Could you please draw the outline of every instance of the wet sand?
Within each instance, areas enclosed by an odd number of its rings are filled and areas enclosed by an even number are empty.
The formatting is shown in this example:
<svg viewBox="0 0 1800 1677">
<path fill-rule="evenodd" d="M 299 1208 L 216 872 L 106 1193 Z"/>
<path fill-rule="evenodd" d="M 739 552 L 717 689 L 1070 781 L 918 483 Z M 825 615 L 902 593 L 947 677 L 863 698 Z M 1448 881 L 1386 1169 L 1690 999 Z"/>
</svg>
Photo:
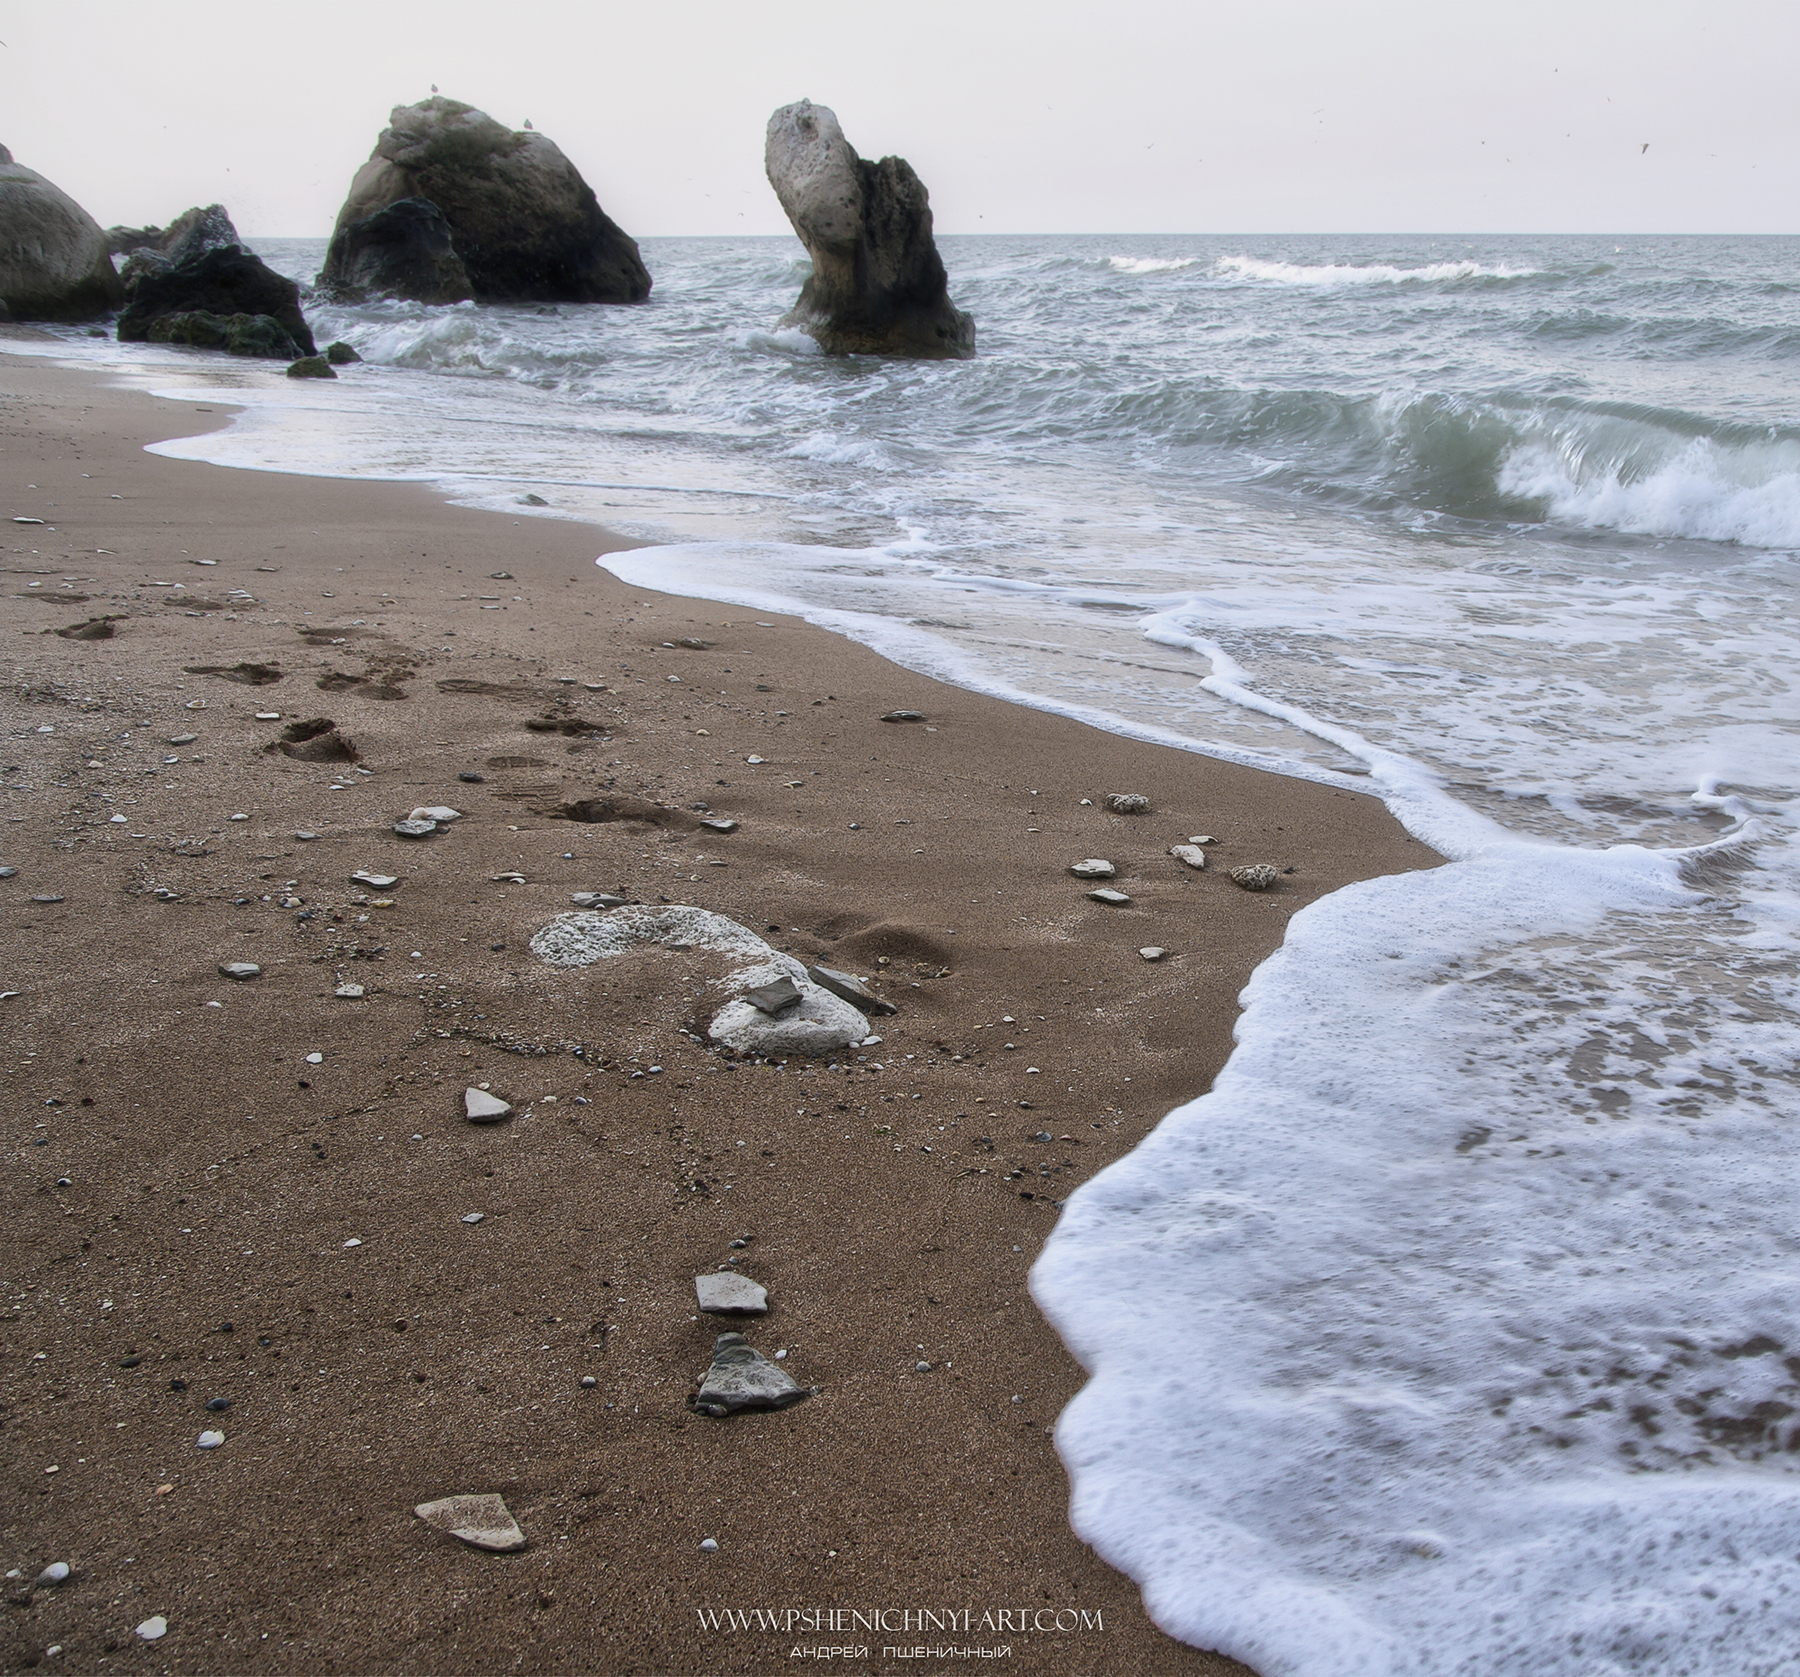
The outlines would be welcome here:
<svg viewBox="0 0 1800 1677">
<path fill-rule="evenodd" d="M 1208 1085 L 1229 1052 L 1238 990 L 1299 908 L 1349 881 L 1436 862 L 1370 798 L 1131 741 L 931 682 L 798 621 L 628 588 L 592 562 L 616 542 L 588 525 L 449 508 L 425 489 L 226 470 L 144 454 L 142 444 L 226 423 L 230 411 L 108 390 L 97 375 L 0 354 L 1 635 L 10 651 L 0 849 L 8 1153 L 0 1403 L 3 1668 L 152 1672 L 765 1674 L 806 1664 L 795 1650 L 868 1647 L 821 1664 L 861 1673 L 972 1663 L 884 1657 L 883 1648 L 1010 1648 L 1006 1671 L 1190 1677 L 1245 1669 L 1162 1636 L 1125 1579 L 1072 1535 L 1051 1426 L 1083 1374 L 1029 1301 L 1027 1271 L 1066 1194 Z M 797 955 L 862 973 L 901 1010 L 841 1066 L 735 1064 L 704 1045 L 703 961 L 662 948 L 571 971 L 537 961 L 527 940 L 584 889 L 716 909 Z M 773 1305 L 744 1331 L 817 1395 L 783 1412 L 712 1420 L 686 1406 L 722 1321 L 696 1315 L 692 1278 L 736 1257 Z M 972 1611 L 969 1629 L 707 1629 L 702 1611 L 763 1608 Z M 529 1539 L 521 1554 L 483 1554 L 423 1526 L 416 1502 L 499 1491 Z M 1090 902 L 1069 864 L 1108 857 L 1129 905 Z M 489 1127 L 462 1118 L 466 1086 L 491 1085 L 516 1115 Z M 389 830 L 417 804 L 465 812 L 420 843 Z M 1290 870 L 1263 896 L 1234 888 L 1223 869 L 1262 860 Z M 567 807 L 607 798 L 650 819 L 569 820 Z M 1198 833 L 1217 835 L 1203 874 L 1165 854 Z M 1112 791 L 1147 793 L 1151 814 L 1108 814 Z M 30 1587 L 59 1558 L 75 1569 L 62 1587 Z M 400 876 L 387 891 L 354 885 L 357 869 Z"/>
</svg>

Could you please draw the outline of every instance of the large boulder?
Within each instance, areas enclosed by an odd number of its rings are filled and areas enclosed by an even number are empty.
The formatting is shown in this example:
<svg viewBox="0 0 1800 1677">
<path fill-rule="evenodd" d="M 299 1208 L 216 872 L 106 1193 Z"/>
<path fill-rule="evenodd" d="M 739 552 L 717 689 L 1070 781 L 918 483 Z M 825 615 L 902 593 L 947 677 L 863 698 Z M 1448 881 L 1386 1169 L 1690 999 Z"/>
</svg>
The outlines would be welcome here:
<svg viewBox="0 0 1800 1677">
<path fill-rule="evenodd" d="M 203 248 L 176 264 L 140 271 L 130 290 L 128 305 L 118 324 L 119 341 L 153 341 L 157 335 L 156 323 L 166 317 L 204 315 L 226 322 L 239 315 L 269 317 L 287 337 L 285 347 L 272 338 L 267 349 L 247 347 L 255 335 L 239 334 L 244 345 L 236 353 L 265 354 L 290 360 L 317 352 L 314 340 L 298 304 L 298 286 L 234 243 L 228 247 Z"/>
<path fill-rule="evenodd" d="M 474 292 L 466 268 L 455 248 L 449 223 L 431 199 L 409 196 L 337 229 L 334 233 L 319 284 L 340 302 L 360 302 L 373 295 L 397 297 L 428 304 L 448 304 L 472 299 Z"/>
<path fill-rule="evenodd" d="M 833 111 L 804 100 L 776 111 L 767 124 L 765 172 L 814 266 L 793 309 L 780 324 L 812 336 L 827 353 L 919 358 L 966 358 L 974 355 L 974 322 L 948 300 L 946 271 L 934 244 L 928 192 L 905 160 L 890 156 L 875 164 L 861 159 L 846 139 Z"/>
<path fill-rule="evenodd" d="M 416 105 L 394 108 L 370 158 L 353 178 L 319 282 L 327 290 L 356 282 L 331 259 L 352 226 L 405 199 L 426 199 L 442 213 L 475 299 L 484 302 L 639 302 L 652 286 L 635 242 L 603 213 L 592 190 L 556 145 L 541 133 L 509 130 L 476 108 L 436 95 Z M 344 262 L 348 262 L 355 241 L 344 239 Z"/>
<path fill-rule="evenodd" d="M 105 235 L 95 220 L 72 199 L 35 171 L 15 162 L 8 148 L 0 145 L 0 301 L 14 320 L 90 320 L 120 306 L 124 290 L 112 263 Z"/>
</svg>

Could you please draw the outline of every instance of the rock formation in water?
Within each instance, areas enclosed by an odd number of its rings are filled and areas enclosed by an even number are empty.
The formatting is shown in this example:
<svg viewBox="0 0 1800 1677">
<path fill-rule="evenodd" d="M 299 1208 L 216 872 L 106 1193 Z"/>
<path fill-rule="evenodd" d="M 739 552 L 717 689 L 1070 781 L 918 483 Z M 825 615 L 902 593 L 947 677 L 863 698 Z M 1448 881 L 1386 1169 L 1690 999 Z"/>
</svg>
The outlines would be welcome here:
<svg viewBox="0 0 1800 1677">
<path fill-rule="evenodd" d="M 177 238 L 177 247 L 190 252 L 172 264 L 157 254 L 154 263 L 135 266 L 153 253 L 139 250 L 127 265 L 131 273 L 127 306 L 118 323 L 119 341 L 162 341 L 221 348 L 231 353 L 292 360 L 315 353 L 316 345 L 298 303 L 298 286 L 234 242 L 221 246 L 206 241 L 218 228 L 195 235 L 198 223 Z"/>
<path fill-rule="evenodd" d="M 96 221 L 71 198 L 35 171 L 15 162 L 8 148 L 0 145 L 0 302 L 16 320 L 83 320 L 117 309 L 123 297 L 122 285 L 112 263 L 105 236 Z"/>
<path fill-rule="evenodd" d="M 456 251 L 449 223 L 431 199 L 409 196 L 339 228 L 332 238 L 319 284 L 339 302 L 360 302 L 373 295 L 398 297 L 428 304 L 448 304 L 471 299 L 475 294 L 465 267 Z"/>
<path fill-rule="evenodd" d="M 927 190 L 903 158 L 863 161 L 848 143 L 833 111 L 804 100 L 776 111 L 767 124 L 765 170 L 783 208 L 812 258 L 813 269 L 793 310 L 780 323 L 812 336 L 827 353 L 920 358 L 966 358 L 974 355 L 974 322 L 948 300 L 946 272 L 935 246 Z"/>
<path fill-rule="evenodd" d="M 358 284 L 349 268 L 354 252 L 369 241 L 349 237 L 351 228 L 404 199 L 425 199 L 440 212 L 476 301 L 637 303 L 647 297 L 652 284 L 635 242 L 604 214 L 588 184 L 555 144 L 540 133 L 512 131 L 467 104 L 436 95 L 418 104 L 394 108 L 369 160 L 357 173 L 339 216 L 319 285 L 328 292 Z"/>
</svg>

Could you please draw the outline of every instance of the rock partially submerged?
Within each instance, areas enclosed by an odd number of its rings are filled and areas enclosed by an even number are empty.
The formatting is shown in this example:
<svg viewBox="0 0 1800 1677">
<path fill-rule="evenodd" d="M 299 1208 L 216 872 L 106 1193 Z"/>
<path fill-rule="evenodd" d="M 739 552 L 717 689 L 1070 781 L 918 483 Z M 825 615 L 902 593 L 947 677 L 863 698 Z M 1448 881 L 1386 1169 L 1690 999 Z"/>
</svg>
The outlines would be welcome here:
<svg viewBox="0 0 1800 1677">
<path fill-rule="evenodd" d="M 143 268 L 132 276 L 127 306 L 117 325 L 120 342 L 195 342 L 197 332 L 217 333 L 223 346 L 235 353 L 266 356 L 291 361 L 316 354 L 315 342 L 299 306 L 298 286 L 234 242 L 223 246 L 204 243 L 210 233 L 199 223 L 189 231 L 188 253 L 178 261 Z M 252 328 L 231 325 L 235 316 L 266 317 L 273 326 Z M 211 317 L 205 325 L 194 322 L 193 316 Z"/>
<path fill-rule="evenodd" d="M 769 182 L 812 259 L 813 270 L 782 326 L 806 332 L 829 354 L 862 354 L 916 358 L 968 358 L 974 355 L 974 324 L 947 297 L 947 275 L 934 243 L 928 193 L 906 161 L 890 156 L 875 164 L 862 159 L 848 143 L 833 111 L 804 100 L 777 110 L 768 122 L 764 164 Z"/>
<path fill-rule="evenodd" d="M 591 188 L 552 140 L 534 131 L 512 131 L 469 104 L 435 95 L 413 106 L 395 106 L 369 160 L 356 172 L 337 222 L 319 283 L 323 290 L 367 288 L 370 272 L 379 272 L 388 294 L 436 302 L 455 272 L 445 264 L 424 262 L 416 240 L 392 262 L 368 258 L 388 235 L 404 232 L 402 224 L 368 226 L 382 212 L 407 200 L 423 201 L 440 215 L 473 297 L 482 302 L 622 303 L 643 301 L 652 286 L 636 243 L 602 212 Z M 420 211 L 412 211 L 414 234 L 428 226 Z M 419 280 L 437 289 L 438 295 L 420 295 Z"/>
<path fill-rule="evenodd" d="M 457 1495 L 419 1504 L 414 1507 L 414 1514 L 428 1525 L 474 1547 L 495 1552 L 515 1552 L 526 1548 L 526 1538 L 500 1495 L 490 1493 Z"/>
<path fill-rule="evenodd" d="M 15 162 L 8 148 L 0 145 L 0 303 L 13 320 L 76 321 L 95 318 L 121 305 L 124 290 L 108 251 L 106 237 L 92 216 L 64 192 L 33 170 Z"/>
<path fill-rule="evenodd" d="M 445 305 L 473 299 L 474 293 L 465 265 L 455 249 L 451 227 L 436 204 L 424 197 L 405 197 L 338 228 L 331 240 L 320 284 L 338 302 L 360 302 L 372 296 L 395 297 L 432 305 Z"/>
<path fill-rule="evenodd" d="M 811 1389 L 800 1386 L 788 1375 L 754 1348 L 742 1334 L 728 1331 L 716 1339 L 712 1361 L 691 1404 L 696 1412 L 720 1418 L 744 1410 L 780 1410 L 811 1396 Z"/>
</svg>

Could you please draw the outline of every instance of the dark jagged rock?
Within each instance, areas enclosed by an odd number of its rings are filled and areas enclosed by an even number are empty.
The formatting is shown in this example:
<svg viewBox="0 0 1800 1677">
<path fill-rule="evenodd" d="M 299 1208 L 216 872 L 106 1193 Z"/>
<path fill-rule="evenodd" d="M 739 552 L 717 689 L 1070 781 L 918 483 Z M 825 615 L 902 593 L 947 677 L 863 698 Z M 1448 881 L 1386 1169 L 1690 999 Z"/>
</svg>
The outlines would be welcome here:
<svg viewBox="0 0 1800 1677">
<path fill-rule="evenodd" d="M 471 299 L 474 294 L 466 268 L 456 252 L 449 223 L 432 200 L 409 196 L 339 228 L 333 235 L 318 283 L 338 301 L 359 302 L 372 295 L 396 297 L 428 304 L 449 304 Z"/>
<path fill-rule="evenodd" d="M 65 193 L 33 170 L 15 162 L 8 148 L 0 145 L 0 302 L 11 319 L 75 321 L 94 318 L 120 306 L 124 291 L 107 248 L 106 237 L 92 217 Z"/>
<path fill-rule="evenodd" d="M 295 360 L 302 352 L 281 323 L 269 315 L 240 313 L 224 317 L 199 311 L 158 316 L 148 324 L 144 341 L 173 343 L 193 347 L 218 349 L 240 356 Z"/>
<path fill-rule="evenodd" d="M 165 269 L 143 272 L 132 286 L 128 306 L 118 322 L 120 342 L 149 341 L 153 323 L 165 316 L 198 313 L 228 318 L 238 314 L 269 316 L 283 328 L 300 355 L 316 354 L 315 342 L 299 307 L 297 284 L 272 270 L 253 254 L 235 246 L 209 249 Z"/>
<path fill-rule="evenodd" d="M 332 366 L 344 365 L 359 362 L 362 358 L 354 348 L 346 342 L 339 340 L 328 345 L 324 355 Z"/>
<path fill-rule="evenodd" d="M 370 158 L 354 178 L 333 234 L 332 252 L 353 226 L 406 199 L 425 199 L 441 213 L 476 300 L 484 302 L 638 302 L 647 297 L 652 283 L 634 241 L 602 212 L 591 189 L 556 145 L 540 133 L 513 131 L 465 103 L 436 96 L 415 105 L 394 108 Z M 318 282 L 325 289 L 357 284 L 353 273 L 334 264 L 330 251 Z M 346 237 L 341 248 L 348 264 L 354 242 Z"/>
<path fill-rule="evenodd" d="M 875 163 L 862 160 L 846 140 L 834 112 L 805 100 L 774 112 L 766 131 L 766 175 L 814 264 L 796 305 L 780 324 L 811 335 L 827 353 L 917 358 L 969 358 L 975 354 L 973 321 L 948 300 L 946 273 L 932 237 L 932 218 L 926 189 L 906 161 L 892 156 Z"/>
<path fill-rule="evenodd" d="M 213 249 L 240 250 L 242 242 L 224 207 L 216 203 L 209 206 L 191 208 L 169 225 L 159 243 L 159 248 L 172 265 L 178 265 Z"/>
<path fill-rule="evenodd" d="M 316 355 L 295 360 L 286 370 L 287 376 L 291 378 L 312 378 L 335 379 L 337 375 L 331 364 L 325 357 Z"/>
<path fill-rule="evenodd" d="M 236 251 L 243 249 L 240 237 L 222 204 L 190 208 L 164 229 L 109 229 L 109 246 L 115 231 L 135 238 L 121 272 L 128 296 L 146 275 L 167 270 L 213 249 Z"/>
</svg>

